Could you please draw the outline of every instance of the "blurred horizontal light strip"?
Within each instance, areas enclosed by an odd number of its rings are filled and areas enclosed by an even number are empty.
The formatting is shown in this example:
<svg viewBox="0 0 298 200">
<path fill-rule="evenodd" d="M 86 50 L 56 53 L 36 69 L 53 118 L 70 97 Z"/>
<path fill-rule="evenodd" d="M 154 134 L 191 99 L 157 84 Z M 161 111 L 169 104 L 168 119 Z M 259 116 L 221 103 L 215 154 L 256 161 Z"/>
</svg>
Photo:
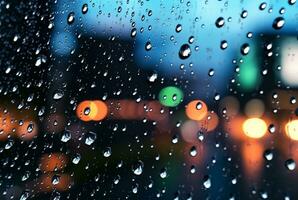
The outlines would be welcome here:
<svg viewBox="0 0 298 200">
<path fill-rule="evenodd" d="M 141 120 L 145 119 L 155 121 L 163 121 L 168 119 L 169 114 L 169 110 L 165 107 L 160 104 L 159 101 L 143 101 L 137 102 L 134 100 L 107 100 L 106 103 L 108 107 L 109 111 L 109 116 L 107 117 L 111 119 L 130 120 Z"/>
</svg>

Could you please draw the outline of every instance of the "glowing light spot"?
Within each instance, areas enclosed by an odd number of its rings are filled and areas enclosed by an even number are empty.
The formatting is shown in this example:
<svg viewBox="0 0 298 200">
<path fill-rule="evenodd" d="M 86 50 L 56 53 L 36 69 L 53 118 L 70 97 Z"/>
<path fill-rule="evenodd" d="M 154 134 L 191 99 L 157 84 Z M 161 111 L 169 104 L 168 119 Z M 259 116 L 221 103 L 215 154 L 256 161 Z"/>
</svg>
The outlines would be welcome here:
<svg viewBox="0 0 298 200">
<path fill-rule="evenodd" d="M 180 104 L 183 100 L 183 96 L 184 96 L 182 91 L 178 88 L 176 87 L 170 86 L 162 89 L 159 94 L 159 100 L 162 105 L 169 107 L 174 107 Z"/>
<path fill-rule="evenodd" d="M 99 121 L 103 119 L 107 116 L 108 112 L 108 108 L 106 104 L 102 101 L 98 100 L 94 101 L 84 101 L 80 103 L 77 107 L 76 113 L 78 118 L 79 118 L 83 121 L 89 121 L 93 120 L 95 121 Z"/>
<path fill-rule="evenodd" d="M 90 107 L 91 101 L 84 101 L 80 103 L 77 107 L 76 111 L 77 117 L 81 119 L 83 121 L 91 121 L 90 115 L 91 113 Z"/>
<path fill-rule="evenodd" d="M 294 120 L 289 122 L 285 125 L 285 130 L 287 135 L 293 140 L 298 140 L 298 120 Z"/>
<path fill-rule="evenodd" d="M 208 112 L 208 108 L 206 104 L 203 101 L 199 100 L 194 100 L 189 103 L 186 108 L 186 114 L 188 118 L 194 120 L 198 121 L 203 119 L 205 118 Z"/>
<path fill-rule="evenodd" d="M 90 116 L 92 120 L 99 121 L 103 119 L 107 116 L 108 112 L 108 108 L 106 104 L 102 101 L 97 100 L 92 102 L 91 103 L 91 111 Z"/>
<path fill-rule="evenodd" d="M 245 134 L 246 135 L 251 138 L 260 138 L 264 136 L 267 130 L 267 126 L 264 120 L 257 118 L 251 118 L 246 120 L 245 120 L 242 126 L 242 128 Z"/>
</svg>

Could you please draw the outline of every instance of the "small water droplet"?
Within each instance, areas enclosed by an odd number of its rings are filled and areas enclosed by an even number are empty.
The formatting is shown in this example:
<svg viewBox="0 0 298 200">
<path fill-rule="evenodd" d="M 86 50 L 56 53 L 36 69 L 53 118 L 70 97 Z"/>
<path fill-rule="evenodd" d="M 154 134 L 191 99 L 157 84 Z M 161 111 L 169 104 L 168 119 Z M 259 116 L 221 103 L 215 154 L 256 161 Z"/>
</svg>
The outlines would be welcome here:
<svg viewBox="0 0 298 200">
<path fill-rule="evenodd" d="M 211 180 L 209 176 L 207 175 L 205 175 L 203 179 L 203 184 L 206 189 L 209 189 L 211 186 Z"/>
<path fill-rule="evenodd" d="M 75 19 L 75 15 L 74 12 L 71 12 L 68 14 L 67 21 L 68 24 L 72 24 L 73 23 Z"/>
<path fill-rule="evenodd" d="M 79 163 L 81 159 L 81 155 L 79 154 L 77 154 L 73 157 L 72 162 L 72 163 L 77 164 Z"/>
<path fill-rule="evenodd" d="M 196 109 L 199 110 L 201 110 L 203 106 L 204 105 L 200 102 L 199 101 L 196 105 Z"/>
<path fill-rule="evenodd" d="M 149 42 L 146 42 L 145 46 L 145 50 L 148 51 L 150 51 L 152 48 L 152 46 L 151 42 L 147 41 Z"/>
<path fill-rule="evenodd" d="M 194 157 L 197 155 L 197 151 L 195 146 L 192 146 L 190 150 L 190 154 L 193 158 Z"/>
<path fill-rule="evenodd" d="M 82 13 L 85 14 L 88 12 L 88 4 L 83 4 L 82 9 Z"/>
<path fill-rule="evenodd" d="M 52 178 L 52 184 L 55 185 L 59 184 L 60 180 L 60 176 L 58 175 L 54 175 Z"/>
<path fill-rule="evenodd" d="M 132 170 L 135 175 L 141 175 L 143 171 L 144 166 L 143 162 L 139 160 L 140 161 L 138 161 L 132 166 Z"/>
<path fill-rule="evenodd" d="M 228 47 L 228 44 L 226 40 L 222 40 L 224 41 L 221 41 L 220 47 L 223 51 L 224 50 Z"/>
<path fill-rule="evenodd" d="M 106 147 L 103 152 L 103 156 L 107 158 L 108 157 L 110 157 L 112 153 L 111 147 Z"/>
<path fill-rule="evenodd" d="M 177 135 L 174 135 L 172 138 L 172 143 L 174 144 L 178 143 L 178 139 Z"/>
<path fill-rule="evenodd" d="M 183 25 L 179 24 L 175 27 L 177 28 L 175 29 L 177 33 L 181 32 L 182 30 L 182 26 Z"/>
<path fill-rule="evenodd" d="M 134 27 L 131 31 L 131 37 L 134 38 L 135 37 L 137 33 L 137 29 L 135 28 Z"/>
<path fill-rule="evenodd" d="M 290 102 L 291 104 L 295 104 L 296 102 L 296 98 L 294 96 L 290 98 Z"/>
<path fill-rule="evenodd" d="M 93 144 L 96 138 L 96 133 L 92 132 L 89 132 L 85 134 L 85 143 L 86 145 L 90 145 Z"/>
<path fill-rule="evenodd" d="M 265 150 L 263 155 L 264 157 L 267 161 L 271 161 L 273 158 L 273 152 L 272 151 L 268 149 L 269 150 Z"/>
<path fill-rule="evenodd" d="M 160 173 L 160 177 L 164 179 L 165 178 L 167 177 L 167 172 L 165 168 L 163 168 Z"/>
<path fill-rule="evenodd" d="M 241 46 L 241 51 L 242 55 L 247 55 L 249 53 L 250 49 L 250 47 L 248 43 L 246 43 Z"/>
<path fill-rule="evenodd" d="M 245 10 L 243 10 L 241 14 L 242 19 L 243 18 L 246 18 L 248 16 L 248 12 Z"/>
<path fill-rule="evenodd" d="M 64 95 L 65 94 L 61 91 L 56 91 L 53 95 L 53 99 L 56 100 L 60 100 Z"/>
<path fill-rule="evenodd" d="M 294 5 L 296 2 L 296 0 L 288 0 L 289 5 Z"/>
<path fill-rule="evenodd" d="M 208 73 L 208 74 L 210 77 L 214 76 L 215 72 L 214 69 L 210 69 Z"/>
<path fill-rule="evenodd" d="M 276 129 L 274 124 L 270 124 L 268 128 L 268 130 L 271 134 L 275 133 Z"/>
<path fill-rule="evenodd" d="M 296 164 L 294 160 L 293 159 L 289 159 L 285 161 L 285 165 L 288 170 L 292 171 L 296 168 Z"/>
<path fill-rule="evenodd" d="M 69 131 L 65 131 L 62 136 L 61 139 L 61 141 L 66 143 L 67 142 L 71 139 L 71 133 Z"/>
<path fill-rule="evenodd" d="M 267 6 L 267 3 L 266 2 L 262 2 L 259 7 L 260 10 L 264 10 Z"/>
</svg>

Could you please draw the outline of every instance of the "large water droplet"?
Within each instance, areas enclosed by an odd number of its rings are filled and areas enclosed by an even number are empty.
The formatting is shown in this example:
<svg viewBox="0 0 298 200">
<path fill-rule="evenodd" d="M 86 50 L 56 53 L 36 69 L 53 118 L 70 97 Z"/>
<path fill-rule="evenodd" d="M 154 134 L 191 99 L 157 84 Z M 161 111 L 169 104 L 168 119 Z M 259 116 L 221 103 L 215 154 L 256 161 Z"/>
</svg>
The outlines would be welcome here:
<svg viewBox="0 0 298 200">
<path fill-rule="evenodd" d="M 205 175 L 203 179 L 203 184 L 206 189 L 210 188 L 211 186 L 211 180 L 209 176 L 207 175 Z"/>
<path fill-rule="evenodd" d="M 75 15 L 74 12 L 71 12 L 68 14 L 67 21 L 68 24 L 72 24 L 73 23 L 75 19 Z"/>
<path fill-rule="evenodd" d="M 79 154 L 77 154 L 73 157 L 72 162 L 72 163 L 77 164 L 79 163 L 81 159 L 81 155 Z"/>
<path fill-rule="evenodd" d="M 190 150 L 190 154 L 193 158 L 194 157 L 197 155 L 197 151 L 195 146 L 192 146 Z"/>
<path fill-rule="evenodd" d="M 296 2 L 296 0 L 288 0 L 289 5 L 294 5 Z"/>
<path fill-rule="evenodd" d="M 273 22 L 272 27 L 277 30 L 281 29 L 284 25 L 285 23 L 285 21 L 283 17 L 277 17 Z"/>
<path fill-rule="evenodd" d="M 177 33 L 181 32 L 182 30 L 182 26 L 183 25 L 179 24 L 175 27 L 177 28 L 175 29 Z"/>
<path fill-rule="evenodd" d="M 103 151 L 103 156 L 106 157 L 110 157 L 112 153 L 111 147 L 106 147 Z"/>
<path fill-rule="evenodd" d="M 285 161 L 285 165 L 287 169 L 291 171 L 295 169 L 296 165 L 295 161 L 293 159 L 289 159 Z"/>
<path fill-rule="evenodd" d="M 139 160 L 139 161 L 132 166 L 132 170 L 135 175 L 141 175 L 142 174 L 144 165 L 142 161 Z"/>
<path fill-rule="evenodd" d="M 223 17 L 219 17 L 219 19 L 218 17 L 215 23 L 216 27 L 220 28 L 224 26 L 225 22 Z"/>
<path fill-rule="evenodd" d="M 164 179 L 165 178 L 167 177 L 167 172 L 165 168 L 163 168 L 160 173 L 160 177 Z"/>
<path fill-rule="evenodd" d="M 147 41 L 149 42 L 146 42 L 145 46 L 145 50 L 148 51 L 150 51 L 152 48 L 152 46 L 151 42 Z"/>
<path fill-rule="evenodd" d="M 54 175 L 52 178 L 52 184 L 55 185 L 59 184 L 60 180 L 60 176 L 58 175 Z"/>
<path fill-rule="evenodd" d="M 92 132 L 89 132 L 85 134 L 85 143 L 86 145 L 90 145 L 93 144 L 96 138 L 96 133 Z"/>
<path fill-rule="evenodd" d="M 183 44 L 180 48 L 179 53 L 179 57 L 182 59 L 186 59 L 190 57 L 191 55 L 191 50 L 189 45 L 187 44 Z"/>
<path fill-rule="evenodd" d="M 53 99 L 55 100 L 59 100 L 63 97 L 64 93 L 61 91 L 56 91 L 53 95 Z"/>
<path fill-rule="evenodd" d="M 241 46 L 241 51 L 242 55 L 247 55 L 249 53 L 250 47 L 248 43 L 246 43 Z"/>
<path fill-rule="evenodd" d="M 61 141 L 66 143 L 67 142 L 71 139 L 71 133 L 69 131 L 65 131 L 62 136 L 61 139 Z"/>
<path fill-rule="evenodd" d="M 88 4 L 83 4 L 82 9 L 82 13 L 85 14 L 88 12 Z"/>
<path fill-rule="evenodd" d="M 264 157 L 267 161 L 271 161 L 273 158 L 273 152 L 269 149 L 267 150 L 265 150 L 263 155 Z"/>
</svg>

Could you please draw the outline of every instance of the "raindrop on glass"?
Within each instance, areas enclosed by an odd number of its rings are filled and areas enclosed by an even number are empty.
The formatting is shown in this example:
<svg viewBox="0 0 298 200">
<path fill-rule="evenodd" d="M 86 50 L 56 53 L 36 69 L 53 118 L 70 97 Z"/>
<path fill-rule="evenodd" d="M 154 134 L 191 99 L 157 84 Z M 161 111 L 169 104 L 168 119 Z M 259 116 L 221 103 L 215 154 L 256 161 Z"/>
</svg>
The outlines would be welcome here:
<svg viewBox="0 0 298 200">
<path fill-rule="evenodd" d="M 281 29 L 284 25 L 285 23 L 285 21 L 283 17 L 277 17 L 273 22 L 272 27 L 277 30 Z"/>
<path fill-rule="evenodd" d="M 273 152 L 270 150 L 265 150 L 263 155 L 264 157 L 267 161 L 271 161 L 273 158 Z"/>
<path fill-rule="evenodd" d="M 215 23 L 216 27 L 220 28 L 224 26 L 225 22 L 223 17 L 219 17 L 216 21 Z"/>
<path fill-rule="evenodd" d="M 106 157 L 110 157 L 112 153 L 112 151 L 110 147 L 106 147 L 103 151 L 103 156 Z"/>
<path fill-rule="evenodd" d="M 248 43 L 246 43 L 241 46 L 241 51 L 242 55 L 247 55 L 249 53 L 250 47 Z"/>
<path fill-rule="evenodd" d="M 190 57 L 191 55 L 191 50 L 189 45 L 187 44 L 183 44 L 180 48 L 179 53 L 179 57 L 182 59 L 186 59 Z"/>
<path fill-rule="evenodd" d="M 68 24 L 72 24 L 73 23 L 75 19 L 75 15 L 74 12 L 71 12 L 68 14 L 67 21 Z"/>
<path fill-rule="evenodd" d="M 183 25 L 179 24 L 175 27 L 177 28 L 175 29 L 177 33 L 181 32 L 182 30 L 182 26 Z"/>
<path fill-rule="evenodd" d="M 211 180 L 209 176 L 207 175 L 205 175 L 203 179 L 203 184 L 206 189 L 210 188 L 211 186 Z"/>
<path fill-rule="evenodd" d="M 144 166 L 143 162 L 139 160 L 139 161 L 132 166 L 132 170 L 135 175 L 141 175 L 143 171 Z"/>
<path fill-rule="evenodd" d="M 197 155 L 197 151 L 195 146 L 192 146 L 189 153 L 191 155 L 189 156 L 195 157 Z"/>
<path fill-rule="evenodd" d="M 85 14 L 88 12 L 88 4 L 83 4 L 82 9 L 82 13 Z"/>
<path fill-rule="evenodd" d="M 147 41 L 149 42 L 146 42 L 145 46 L 145 50 L 148 51 L 150 51 L 152 48 L 152 46 L 151 42 Z"/>
<path fill-rule="evenodd" d="M 295 169 L 296 165 L 295 161 L 293 159 L 289 159 L 285 161 L 285 165 L 288 170 L 293 171 Z"/>
</svg>

